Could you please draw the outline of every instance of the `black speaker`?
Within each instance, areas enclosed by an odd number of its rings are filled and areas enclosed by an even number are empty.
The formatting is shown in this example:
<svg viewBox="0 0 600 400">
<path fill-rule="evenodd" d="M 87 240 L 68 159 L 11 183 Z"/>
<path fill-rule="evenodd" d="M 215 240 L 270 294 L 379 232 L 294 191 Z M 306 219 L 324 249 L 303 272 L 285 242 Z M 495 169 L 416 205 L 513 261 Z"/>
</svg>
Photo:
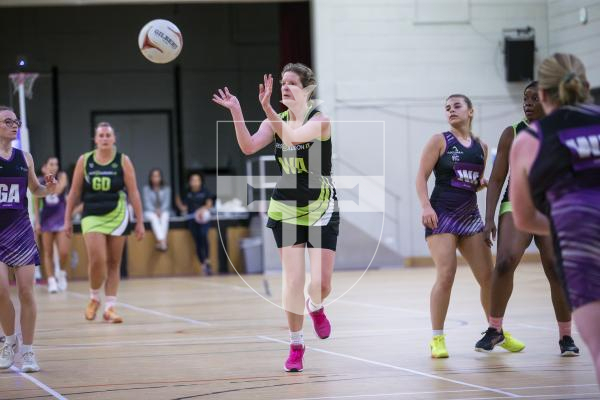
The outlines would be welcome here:
<svg viewBox="0 0 600 400">
<path fill-rule="evenodd" d="M 529 81 L 533 80 L 534 76 L 534 67 L 535 41 L 533 37 L 523 38 L 515 38 L 505 37 L 504 49 L 505 47 L 505 59 L 506 79 L 508 82 Z"/>
</svg>

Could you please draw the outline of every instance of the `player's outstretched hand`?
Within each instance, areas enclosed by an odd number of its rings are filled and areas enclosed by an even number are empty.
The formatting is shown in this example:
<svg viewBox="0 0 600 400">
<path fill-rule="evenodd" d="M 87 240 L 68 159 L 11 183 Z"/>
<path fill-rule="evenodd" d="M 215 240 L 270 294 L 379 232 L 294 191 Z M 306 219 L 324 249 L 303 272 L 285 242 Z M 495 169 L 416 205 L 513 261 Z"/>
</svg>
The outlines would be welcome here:
<svg viewBox="0 0 600 400">
<path fill-rule="evenodd" d="M 55 194 L 57 189 L 58 182 L 55 177 L 54 175 L 50 174 L 44 176 L 45 183 L 48 193 L 53 194 Z"/>
<path fill-rule="evenodd" d="M 263 77 L 263 83 L 259 85 L 259 100 L 264 111 L 269 112 L 272 108 L 270 103 L 271 99 L 273 83 L 273 78 L 271 74 L 265 74 Z"/>
<path fill-rule="evenodd" d="M 135 238 L 139 241 L 141 241 L 143 238 L 145 234 L 145 229 L 143 221 L 137 221 L 135 227 Z"/>
<path fill-rule="evenodd" d="M 224 89 L 218 89 L 218 92 L 213 94 L 212 101 L 217 104 L 231 111 L 235 109 L 240 109 L 240 104 L 236 96 L 230 93 L 227 87 L 222 88 Z"/>
</svg>

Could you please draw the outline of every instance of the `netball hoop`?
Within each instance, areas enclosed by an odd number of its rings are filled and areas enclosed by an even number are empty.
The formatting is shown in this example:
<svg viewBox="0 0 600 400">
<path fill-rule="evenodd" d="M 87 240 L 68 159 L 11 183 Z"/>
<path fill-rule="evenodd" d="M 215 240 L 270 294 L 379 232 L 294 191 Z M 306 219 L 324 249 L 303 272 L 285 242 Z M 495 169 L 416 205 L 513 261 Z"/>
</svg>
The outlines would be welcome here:
<svg viewBox="0 0 600 400">
<path fill-rule="evenodd" d="M 19 130 L 19 133 L 16 140 L 15 147 L 20 148 L 21 150 L 29 152 L 30 148 L 29 133 L 27 124 L 26 109 L 26 104 L 25 99 L 31 99 L 33 94 L 33 86 L 39 75 L 38 73 L 14 73 L 9 75 L 9 79 L 11 80 L 13 87 L 13 94 L 18 93 L 19 99 L 19 116 L 22 122 L 22 125 Z"/>
<path fill-rule="evenodd" d="M 14 73 L 9 75 L 9 78 L 13 86 L 13 95 L 18 92 L 19 102 L 19 117 L 22 123 L 22 124 L 18 131 L 17 137 L 13 144 L 13 146 L 27 152 L 30 152 L 30 148 L 29 133 L 27 124 L 26 103 L 25 99 L 31 99 L 33 94 L 33 86 L 39 75 L 38 73 Z M 27 194 L 29 201 L 29 213 L 32 224 L 33 224 L 33 207 L 32 196 L 28 190 Z M 36 281 L 42 278 L 39 266 L 36 266 L 35 271 L 35 277 Z"/>
</svg>

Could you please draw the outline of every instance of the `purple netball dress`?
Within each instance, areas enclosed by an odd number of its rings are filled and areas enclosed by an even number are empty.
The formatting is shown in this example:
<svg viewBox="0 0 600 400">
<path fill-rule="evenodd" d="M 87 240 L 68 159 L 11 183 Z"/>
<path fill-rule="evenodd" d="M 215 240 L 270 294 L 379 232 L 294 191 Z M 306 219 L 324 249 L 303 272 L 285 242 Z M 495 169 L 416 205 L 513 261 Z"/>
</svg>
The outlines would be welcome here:
<svg viewBox="0 0 600 400">
<path fill-rule="evenodd" d="M 66 194 L 67 190 L 66 190 L 59 194 L 52 194 L 40 199 L 40 223 L 42 232 L 60 232 L 64 230 L 64 219 L 66 207 Z M 44 178 L 40 176 L 39 180 L 41 184 L 44 184 Z"/>
<path fill-rule="evenodd" d="M 558 266 L 567 289 L 572 307 L 576 308 L 600 299 L 600 108 L 596 106 L 581 105 L 562 107 L 534 124 L 526 131 L 540 140 L 540 151 L 530 170 L 529 182 L 536 208 L 551 218 L 552 233 L 555 244 Z"/>
<path fill-rule="evenodd" d="M 29 169 L 24 155 L 21 150 L 13 148 L 10 159 L 0 158 L 0 262 L 12 267 L 40 264 L 39 255 L 33 231 L 29 217 L 27 196 L 28 178 Z"/>
<path fill-rule="evenodd" d="M 464 147 L 451 132 L 443 132 L 447 148 L 434 167 L 435 186 L 430 199 L 431 205 L 438 217 L 438 225 L 436 229 L 426 228 L 425 237 L 435 234 L 449 233 L 459 236 L 468 236 L 481 232 L 483 228 L 483 223 L 478 209 L 476 193 L 484 170 L 484 152 L 479 140 L 472 138 L 470 147 Z"/>
</svg>

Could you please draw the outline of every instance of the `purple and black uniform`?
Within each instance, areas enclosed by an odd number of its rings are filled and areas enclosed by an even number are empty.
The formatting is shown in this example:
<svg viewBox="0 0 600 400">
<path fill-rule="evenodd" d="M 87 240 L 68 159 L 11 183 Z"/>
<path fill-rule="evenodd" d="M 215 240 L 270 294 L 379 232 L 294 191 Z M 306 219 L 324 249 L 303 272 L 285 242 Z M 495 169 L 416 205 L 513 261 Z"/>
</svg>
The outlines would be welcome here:
<svg viewBox="0 0 600 400">
<path fill-rule="evenodd" d="M 64 219 L 66 207 L 66 190 L 59 194 L 52 194 L 38 200 L 40 203 L 40 223 L 42 232 L 60 232 L 64 230 Z M 44 178 L 40 176 L 39 180 L 41 184 L 44 184 Z"/>
<path fill-rule="evenodd" d="M 600 300 L 600 107 L 587 105 L 562 107 L 535 123 L 526 131 L 540 140 L 540 149 L 529 173 L 529 183 L 536 208 L 550 218 L 559 269 L 568 292 L 572 307 L 577 308 L 591 302 Z"/>
<path fill-rule="evenodd" d="M 425 237 L 435 234 L 449 233 L 458 236 L 469 236 L 483 231 L 483 223 L 478 209 L 476 193 L 484 170 L 484 151 L 480 141 L 472 137 L 470 147 L 463 146 L 451 132 L 444 132 L 445 150 L 438 160 L 434 168 L 435 186 L 430 199 L 431 205 L 438 217 L 438 224 L 436 229 L 426 228 Z"/>
<path fill-rule="evenodd" d="M 0 262 L 12 267 L 16 267 L 34 264 L 40 265 L 39 254 L 29 216 L 27 194 L 29 168 L 24 153 L 20 150 L 13 147 L 10 159 L 0 158 Z"/>
</svg>

